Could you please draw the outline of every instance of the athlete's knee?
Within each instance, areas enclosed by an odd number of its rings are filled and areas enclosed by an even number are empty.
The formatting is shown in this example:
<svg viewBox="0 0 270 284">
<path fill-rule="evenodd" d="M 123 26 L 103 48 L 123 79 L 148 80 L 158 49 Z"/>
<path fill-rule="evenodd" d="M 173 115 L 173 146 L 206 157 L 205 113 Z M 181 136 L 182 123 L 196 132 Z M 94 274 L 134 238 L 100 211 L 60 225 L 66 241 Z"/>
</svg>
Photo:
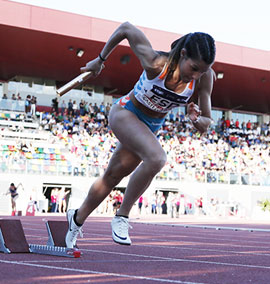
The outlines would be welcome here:
<svg viewBox="0 0 270 284">
<path fill-rule="evenodd" d="M 152 155 L 145 161 L 150 170 L 155 174 L 157 173 L 165 166 L 167 159 L 166 153 L 163 151 L 160 152 L 160 153 L 153 155 Z"/>
</svg>

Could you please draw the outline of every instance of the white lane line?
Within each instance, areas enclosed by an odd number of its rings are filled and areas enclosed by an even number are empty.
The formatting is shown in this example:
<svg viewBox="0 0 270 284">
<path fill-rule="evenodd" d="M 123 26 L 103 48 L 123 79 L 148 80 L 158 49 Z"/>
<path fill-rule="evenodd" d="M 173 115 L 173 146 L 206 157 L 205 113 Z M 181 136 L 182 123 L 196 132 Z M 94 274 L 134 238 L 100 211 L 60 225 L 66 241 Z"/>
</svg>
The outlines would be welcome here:
<svg viewBox="0 0 270 284">
<path fill-rule="evenodd" d="M 168 236 L 167 235 L 168 239 L 156 238 L 147 238 L 147 241 L 155 241 L 168 243 L 166 242 L 171 241 L 169 242 L 177 241 L 182 242 L 186 245 L 187 242 L 194 244 L 210 245 L 214 245 L 213 244 L 212 242 L 206 243 L 203 242 L 204 239 L 208 240 L 213 240 L 217 241 L 217 237 L 213 238 L 205 237 L 205 238 L 201 236 L 200 237 L 196 237 L 192 236 L 193 239 L 197 239 L 201 240 L 200 242 L 196 241 L 189 241 L 185 240 L 191 236 L 187 236 L 179 235 L 180 236 L 175 235 L 175 236 Z M 229 242 L 228 241 L 232 242 L 229 246 L 237 248 L 237 247 L 244 248 L 244 247 L 248 248 L 261 249 L 263 250 L 270 249 L 269 242 L 262 242 L 257 240 L 251 241 L 245 241 L 245 244 L 244 244 L 238 240 L 231 240 L 218 238 L 218 242 L 219 241 Z M 90 241 L 89 238 L 93 236 L 96 237 L 108 238 L 108 240 L 111 240 L 111 232 L 108 232 L 108 235 L 86 232 L 84 230 L 84 239 L 80 239 L 80 241 Z M 148 234 L 139 233 L 141 234 L 135 234 L 134 239 L 138 239 L 139 242 L 140 240 L 140 236 L 150 235 Z M 228 243 L 217 243 L 215 242 L 214 246 L 223 246 L 228 247 Z M 103 240 L 94 240 L 91 242 L 96 242 L 100 241 L 101 242 Z M 252 244 L 252 243 L 256 244 L 260 243 L 261 246 L 253 245 Z M 178 236 L 178 239 L 172 239 L 170 238 L 173 237 L 177 238 Z M 163 235 L 156 235 L 162 237 L 165 235 L 161 234 Z M 251 243 L 250 245 L 246 245 L 246 243 Z M 265 244 L 269 246 L 262 245 Z M 234 241 L 236 244 L 233 244 Z M 237 244 L 238 241 L 239 244 Z"/>
<path fill-rule="evenodd" d="M 26 260 L 28 261 L 24 260 L 19 260 L 16 262 L 31 263 L 73 263 L 74 260 L 56 260 L 49 259 L 45 260 L 28 260 L 30 261 Z"/>
<path fill-rule="evenodd" d="M 175 235 L 155 234 L 156 237 L 162 237 L 160 238 L 146 238 L 149 240 L 162 241 L 166 242 L 171 241 L 181 241 L 185 242 L 186 240 L 191 238 L 193 239 L 206 240 L 210 241 L 214 240 L 217 241 L 217 236 L 209 237 L 209 235 L 205 236 L 205 237 L 201 235 L 199 236 L 181 235 L 183 234 Z M 233 243 L 231 245 L 239 246 L 243 247 L 243 241 L 239 241 L 239 239 L 232 239 L 231 235 L 229 239 L 220 238 L 220 236 L 218 236 L 218 241 L 221 241 Z M 256 239 L 254 240 L 245 240 L 245 243 L 250 243 L 250 246 L 255 246 L 251 244 L 253 243 L 256 244 L 260 243 L 262 245 L 264 244 L 269 246 L 266 247 L 270 249 L 269 242 L 265 242 L 260 239 Z M 100 236 L 104 237 L 105 234 L 98 233 L 91 233 L 86 231 L 85 233 L 84 231 L 84 235 L 89 236 Z M 139 238 L 141 236 L 149 236 L 150 233 L 145 233 L 139 232 L 141 233 L 136 233 L 135 238 Z M 223 245 L 227 246 L 229 244 L 227 243 L 222 243 L 219 245 Z M 111 234 L 111 231 L 108 231 L 108 235 L 110 238 Z M 164 237 L 165 237 L 165 235 L 167 239 L 160 239 Z M 262 247 L 265 248 L 265 246 Z"/>
<path fill-rule="evenodd" d="M 243 244 L 238 240 L 240 239 L 232 239 L 232 234 L 228 235 L 224 234 L 226 232 L 224 231 L 219 233 L 222 233 L 222 239 L 220 235 L 215 234 L 211 234 L 210 231 L 205 231 L 203 235 L 202 231 L 199 235 L 193 233 L 191 237 L 191 235 L 187 235 L 181 231 L 181 232 L 177 234 L 173 233 L 175 234 L 166 235 L 164 230 L 164 234 L 154 234 L 158 237 L 164 237 L 166 236 L 169 240 L 173 241 L 174 240 L 179 240 L 179 238 L 184 239 L 188 238 L 197 239 L 204 240 L 202 239 L 211 240 L 217 240 L 218 236 L 218 240 L 226 242 L 230 241 L 231 242 L 239 243 Z M 268 244 L 269 246 L 269 242 L 265 241 L 266 242 L 262 241 L 263 234 L 259 236 L 261 237 L 255 237 L 259 235 L 257 234 L 256 236 L 252 234 L 252 240 L 250 237 L 247 241 L 246 239 L 245 242 L 250 243 L 255 243 Z M 152 233 L 146 233 L 140 232 L 135 235 L 137 236 L 146 236 Z M 269 236 L 268 233 L 266 237 L 264 234 L 264 241 Z M 236 235 L 235 236 L 239 238 L 239 237 L 240 236 Z M 250 233 L 249 238 L 251 235 Z"/>
<path fill-rule="evenodd" d="M 248 248 L 261 249 L 265 251 L 266 249 L 270 249 L 270 246 L 260 246 L 250 245 L 238 244 L 218 243 L 217 242 L 213 243 L 214 242 L 204 243 L 202 240 L 201 242 L 195 241 L 189 241 L 181 239 L 177 240 L 168 239 L 148 238 L 147 237 L 147 241 L 153 241 L 163 243 L 173 242 L 176 241 L 180 243 L 178 248 L 182 248 L 183 245 L 196 245 L 211 246 L 228 247 L 228 246 L 236 248 Z M 85 242 L 85 241 L 94 242 L 100 242 L 103 240 L 87 240 L 92 236 L 102 237 L 104 240 L 104 235 L 100 234 L 90 233 L 84 233 L 84 239 L 80 239 L 80 241 Z M 141 240 L 137 234 L 135 237 L 134 235 L 134 239 L 137 239 L 138 241 L 142 241 Z M 109 235 L 108 235 L 107 239 L 111 240 L 111 236 Z M 209 240 L 209 238 L 198 238 L 201 240 L 205 239 Z M 217 237 L 213 240 L 217 241 Z M 261 241 L 260 244 L 264 244 Z M 269 242 L 266 243 L 269 244 Z M 183 236 L 178 236 L 181 237 Z"/>
<path fill-rule="evenodd" d="M 51 260 L 36 260 L 22 261 L 25 263 L 53 263 L 51 262 L 58 263 L 74 263 L 71 261 L 56 261 L 49 259 Z M 165 262 L 168 260 L 157 260 L 153 259 L 149 260 L 132 260 L 128 259 L 130 260 L 124 260 L 120 261 L 118 260 L 117 262 L 151 262 Z M 81 263 L 108 263 L 115 262 L 115 260 L 96 260 L 83 260 L 85 261 L 81 261 Z"/>
<path fill-rule="evenodd" d="M 183 224 L 173 224 L 161 223 L 147 222 L 143 222 L 132 220 L 134 221 L 130 221 L 130 223 L 144 224 L 149 225 L 173 227 L 195 228 L 206 229 L 225 230 L 239 231 L 258 232 L 265 232 L 269 233 L 270 231 L 270 229 L 253 228 L 237 227 L 231 227 L 220 225 L 222 226 L 214 225 L 201 225 Z"/>
<path fill-rule="evenodd" d="M 133 244 L 133 246 L 139 247 L 143 246 L 141 247 L 160 248 L 171 249 L 187 250 L 204 251 L 208 252 L 208 251 L 221 253 L 236 254 L 241 254 L 255 256 L 270 256 L 270 254 L 255 253 L 245 252 L 226 251 L 220 250 L 210 249 L 190 248 L 183 247 L 165 246 L 157 245 L 159 246 L 145 245 L 139 245 Z M 101 252 L 111 254 L 122 254 L 122 253 L 118 252 L 111 252 L 99 250 L 87 249 L 81 249 L 81 251 Z M 169 261 L 166 259 L 157 259 L 155 260 L 139 260 L 142 261 Z M 38 261 L 23 261 L 26 262 L 40 262 Z M 96 241 L 91 241 L 91 243 L 94 243 Z M 56 262 L 63 262 L 61 261 L 53 261 Z M 128 260 L 129 262 L 134 260 Z M 122 255 L 126 255 L 126 253 L 123 253 L 124 254 Z M 64 261 L 67 262 L 71 262 L 69 261 Z M 97 243 L 101 243 L 99 242 L 97 241 Z M 145 257 L 149 257 L 151 256 L 147 256 Z M 175 260 L 173 257 L 173 261 Z M 45 261 L 43 262 L 47 262 L 49 261 Z M 138 256 L 142 257 L 141 255 Z M 138 260 L 135 261 L 138 262 Z"/>
<path fill-rule="evenodd" d="M 171 249 L 184 250 L 193 250 L 197 251 L 216 252 L 220 253 L 237 254 L 241 254 L 253 256 L 270 256 L 270 253 L 254 253 L 247 251 L 248 252 L 242 251 L 236 251 L 224 250 L 212 249 L 194 248 L 189 248 L 181 246 L 177 247 L 176 246 L 172 246 L 154 245 L 156 246 L 150 245 L 141 245 L 143 244 L 138 245 L 133 243 L 133 246 L 140 246 L 154 248 L 158 247 L 159 248 Z"/>
<path fill-rule="evenodd" d="M 212 235 L 208 230 L 207 237 L 202 237 L 200 232 L 200 236 L 198 236 L 192 235 L 192 238 L 195 239 L 200 239 L 200 240 L 204 239 L 211 240 L 215 240 L 217 239 L 216 235 L 214 235 L 211 237 L 208 236 L 211 235 Z M 190 236 L 188 235 L 169 235 L 171 236 L 168 236 L 172 242 L 174 240 L 170 238 L 190 238 Z M 268 246 L 269 242 L 264 242 L 255 238 L 254 240 L 247 240 L 246 243 L 254 243 L 267 244 Z M 220 241 L 228 242 L 227 241 L 238 243 L 240 241 L 236 239 L 235 240 L 231 239 L 231 234 L 227 236 L 230 237 L 230 239 L 219 238 L 219 242 Z M 37 229 L 26 227 L 24 227 L 24 230 L 44 232 L 47 232 L 45 228 L 43 229 Z M 145 235 L 149 235 L 149 233 L 145 233 L 141 232 L 136 236 Z M 91 234 L 90 232 L 90 235 L 104 236 L 104 234 Z M 104 230 L 102 231 L 108 233 L 109 236 L 111 232 L 108 230 Z M 164 237 L 164 234 L 156 234 L 156 236 Z M 147 223 L 146 225 L 152 225 L 151 223 Z M 84 234 L 86 235 L 89 233 L 85 232 Z M 138 222 L 132 222 L 134 223 L 138 223 Z M 140 224 L 145 224 L 143 223 L 139 223 Z M 169 240 L 165 240 L 163 241 L 167 241 Z M 242 244 L 241 242 L 241 246 L 242 248 Z M 152 239 L 152 240 L 156 240 L 155 239 Z M 157 240 L 159 240 L 160 239 L 156 239 Z"/>
<path fill-rule="evenodd" d="M 218 262 L 212 261 L 194 260 L 188 259 L 174 258 L 155 256 L 143 255 L 139 254 L 135 254 L 116 252 L 100 250 L 86 249 L 81 250 L 84 251 L 85 251 L 109 254 L 115 254 L 119 255 L 136 257 L 143 258 L 150 258 L 164 260 L 175 262 L 183 262 L 194 263 L 207 264 L 218 265 L 227 266 L 240 267 L 251 268 L 270 269 L 270 266 L 251 265 L 247 264 L 231 263 Z"/>
<path fill-rule="evenodd" d="M 179 250 L 188 250 L 192 251 L 193 250 L 197 251 L 214 252 L 222 253 L 235 254 L 241 254 L 253 256 L 270 256 L 270 252 L 268 253 L 262 253 L 246 251 L 237 251 L 217 249 L 204 248 L 192 247 L 186 247 L 187 244 L 179 244 L 179 246 L 162 245 L 160 244 L 153 245 L 141 244 L 133 243 L 132 246 L 143 247 L 157 248 L 161 248 Z M 111 238 L 108 238 L 108 240 L 90 240 L 89 237 L 88 238 L 80 239 L 79 240 L 80 243 L 84 243 L 84 245 L 88 243 L 95 244 L 99 244 L 107 245 L 111 244 Z M 265 252 L 265 247 L 263 247 L 247 246 L 250 248 L 260 249 Z M 157 241 L 160 239 L 148 239 L 148 241 Z M 169 241 L 164 240 L 160 240 L 163 242 L 161 243 L 166 243 Z M 190 243 L 191 246 L 198 243 Z M 211 246 L 211 243 L 207 244 Z M 95 234 L 90 234 L 93 235 L 97 235 Z M 243 246 L 240 247 L 243 248 Z"/>
<path fill-rule="evenodd" d="M 262 249 L 266 250 L 270 249 L 270 246 L 260 246 L 250 245 L 240 244 L 222 243 L 218 243 L 218 239 L 216 239 L 216 242 L 212 242 L 206 243 L 202 241 L 195 241 L 179 240 L 179 246 L 184 245 L 195 245 L 217 247 L 224 247 L 239 248 L 244 249 L 242 248 L 257 249 Z M 155 239 L 147 239 L 147 241 L 153 241 L 161 243 L 164 243 L 173 242 L 177 240 Z M 137 241 L 141 241 L 140 239 Z"/>
<path fill-rule="evenodd" d="M 154 281 L 162 282 L 167 283 L 191 284 L 204 284 L 206 283 L 193 282 L 189 282 L 177 280 L 173 280 L 160 278 L 155 278 L 142 276 L 132 275 L 113 273 L 105 272 L 90 270 L 77 269 L 73 268 L 59 267 L 37 264 L 20 262 L 16 261 L 8 261 L 0 260 L 1 263 L 12 264 L 28 266 L 32 267 L 45 268 L 49 269 L 67 271 L 71 272 L 84 273 L 95 274 L 107 276 L 120 277 L 125 278 L 136 279 Z"/>
</svg>

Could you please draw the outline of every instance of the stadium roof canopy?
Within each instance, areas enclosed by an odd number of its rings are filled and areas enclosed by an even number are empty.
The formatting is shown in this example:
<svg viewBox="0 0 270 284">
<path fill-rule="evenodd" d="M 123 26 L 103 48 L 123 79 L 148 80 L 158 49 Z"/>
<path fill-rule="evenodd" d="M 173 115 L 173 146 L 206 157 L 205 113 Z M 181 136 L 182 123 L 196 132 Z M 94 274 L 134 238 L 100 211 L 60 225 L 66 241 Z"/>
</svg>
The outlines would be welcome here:
<svg viewBox="0 0 270 284">
<path fill-rule="evenodd" d="M 0 0 L 0 34 L 1 38 L 0 51 L 0 80 L 8 81 L 17 76 L 27 76 L 55 80 L 57 84 L 61 85 L 78 75 L 82 66 L 91 59 L 96 57 L 113 31 L 118 27 L 119 23 L 70 13 L 2 0 Z M 217 42 L 217 55 L 214 70 L 218 73 L 223 73 L 223 79 L 216 80 L 214 87 L 212 99 L 213 107 L 225 109 L 247 111 L 258 113 L 270 113 L 270 52 Z M 89 84 L 104 86 L 107 93 L 122 95 L 128 92 L 133 86 L 142 70 L 139 62 L 126 41 L 123 41 L 113 52 L 106 62 L 106 67 L 99 77 L 89 80 Z M 141 29 L 149 39 L 154 49 L 168 51 L 170 47 L 170 43 L 182 35 L 141 27 Z M 76 52 L 81 48 L 84 52 L 83 57 L 78 57 Z"/>
</svg>

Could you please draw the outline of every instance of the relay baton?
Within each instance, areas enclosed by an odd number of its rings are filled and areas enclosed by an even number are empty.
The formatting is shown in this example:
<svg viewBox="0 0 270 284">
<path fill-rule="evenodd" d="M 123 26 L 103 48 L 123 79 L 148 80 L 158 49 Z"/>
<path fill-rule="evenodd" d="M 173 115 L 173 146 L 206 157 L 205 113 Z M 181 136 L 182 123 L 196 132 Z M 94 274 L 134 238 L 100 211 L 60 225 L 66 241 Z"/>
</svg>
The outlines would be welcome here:
<svg viewBox="0 0 270 284">
<path fill-rule="evenodd" d="M 57 95 L 61 97 L 62 96 L 70 90 L 78 86 L 83 83 L 88 79 L 91 77 L 92 72 L 84 72 L 72 80 L 67 83 L 63 86 L 57 90 L 56 91 Z"/>
</svg>

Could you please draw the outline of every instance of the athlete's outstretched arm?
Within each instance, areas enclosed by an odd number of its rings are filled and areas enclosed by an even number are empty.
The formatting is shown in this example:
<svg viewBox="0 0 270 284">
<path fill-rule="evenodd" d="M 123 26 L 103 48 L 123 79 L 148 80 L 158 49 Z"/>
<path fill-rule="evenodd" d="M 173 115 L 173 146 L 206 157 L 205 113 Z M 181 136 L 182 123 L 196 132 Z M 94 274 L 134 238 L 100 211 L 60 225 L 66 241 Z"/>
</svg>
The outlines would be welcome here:
<svg viewBox="0 0 270 284">
<path fill-rule="evenodd" d="M 143 32 L 128 22 L 125 22 L 119 26 L 111 36 L 100 53 L 101 58 L 99 57 L 87 63 L 85 67 L 81 68 L 81 72 L 89 71 L 93 71 L 97 75 L 100 73 L 103 67 L 103 61 L 102 59 L 106 60 L 111 53 L 119 43 L 125 39 L 127 39 L 131 48 L 140 61 L 142 66 L 146 71 L 153 72 L 159 72 L 160 70 L 156 71 L 157 67 L 155 63 L 155 59 L 160 55 L 155 51 L 154 51 L 149 41 L 146 37 Z"/>
</svg>

